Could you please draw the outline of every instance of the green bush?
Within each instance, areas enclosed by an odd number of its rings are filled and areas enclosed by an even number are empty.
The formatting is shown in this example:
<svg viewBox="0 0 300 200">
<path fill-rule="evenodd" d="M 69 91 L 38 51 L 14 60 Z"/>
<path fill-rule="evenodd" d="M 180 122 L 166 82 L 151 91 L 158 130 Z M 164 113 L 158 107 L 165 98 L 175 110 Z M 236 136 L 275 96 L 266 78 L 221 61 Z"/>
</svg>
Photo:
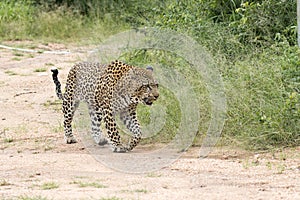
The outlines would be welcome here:
<svg viewBox="0 0 300 200">
<path fill-rule="evenodd" d="M 20 21 L 24 22 L 29 21 L 31 21 L 34 13 L 35 12 L 35 8 L 32 6 L 32 2 L 30 0 L 24 1 L 10 0 L 4 0 L 0 2 L 0 20 L 1 22 Z"/>
<path fill-rule="evenodd" d="M 31 1 L 21 1 L 11 0 L 13 1 L 7 0 L 5 0 L 0 2 L 0 35 L 4 38 L 11 36 L 9 35 L 13 35 L 17 32 L 20 33 L 25 30 L 28 24 L 33 22 L 33 21 L 35 17 L 36 8 L 32 6 Z M 23 33 L 23 35 L 27 35 L 29 33 Z"/>
<path fill-rule="evenodd" d="M 300 144 L 300 131 L 299 126 L 300 120 L 300 114 L 299 87 L 300 81 L 295 82 L 284 75 L 287 72 L 294 75 L 293 71 L 297 68 L 299 69 L 299 65 L 293 65 L 286 57 L 290 57 L 289 53 L 281 56 L 274 56 L 274 51 L 267 50 L 258 56 L 238 62 L 234 66 L 229 68 L 224 74 L 227 87 L 228 113 L 228 119 L 224 131 L 225 135 L 242 146 L 253 149 L 266 149 L 283 146 L 292 146 Z M 298 90 L 296 87 L 288 89 L 290 84 L 294 85 L 298 85 Z M 277 51 L 283 49 L 276 47 Z M 300 51 L 295 49 L 298 55 Z M 295 58 L 299 63 L 299 58 Z"/>
<path fill-rule="evenodd" d="M 148 17 L 153 15 L 152 9 L 156 7 L 164 7 L 165 3 L 163 1 L 155 0 L 146 0 L 142 1 L 138 0 L 36 0 L 36 4 L 48 10 L 55 10 L 59 7 L 64 7 L 70 10 L 74 13 L 89 17 L 90 18 L 102 19 L 110 18 L 114 20 L 120 20 L 127 23 L 130 23 L 131 25 L 136 27 L 141 25 L 147 23 Z"/>
<path fill-rule="evenodd" d="M 229 24 L 237 29 L 236 32 L 243 43 L 247 43 L 250 42 L 260 46 L 274 44 L 274 42 L 286 40 L 292 45 L 296 45 L 296 21 L 297 17 L 296 10 L 296 0 L 270 0 L 254 3 L 250 3 L 247 1 L 241 4 L 241 7 L 234 12 L 242 17 L 238 21 L 234 21 Z"/>
<path fill-rule="evenodd" d="M 93 42 L 101 40 L 112 33 L 121 31 L 127 26 L 125 22 L 120 21 L 109 18 L 103 19 L 96 17 L 90 17 L 82 15 L 68 7 L 62 6 L 56 6 L 55 9 L 49 9 L 47 4 L 38 4 L 31 1 L 20 1 L 16 0 L 12 1 L 7 0 L 7 1 L 0 2 L 0 40 L 12 40 L 33 39 L 37 39 L 50 41 L 71 42 L 80 42 L 82 41 Z M 47 1 L 48 3 L 53 1 Z"/>
<path fill-rule="evenodd" d="M 154 26 L 173 29 L 191 35 L 211 52 L 219 66 L 225 82 L 228 105 L 228 117 L 223 134 L 227 138 L 246 148 L 257 149 L 266 149 L 278 146 L 288 146 L 299 145 L 300 141 L 299 120 L 299 50 L 293 46 L 296 42 L 295 26 L 296 22 L 296 6 L 295 1 L 280 1 L 276 0 L 260 1 L 212 1 L 170 1 L 164 9 L 159 8 L 155 10 L 156 14 Z"/>
</svg>

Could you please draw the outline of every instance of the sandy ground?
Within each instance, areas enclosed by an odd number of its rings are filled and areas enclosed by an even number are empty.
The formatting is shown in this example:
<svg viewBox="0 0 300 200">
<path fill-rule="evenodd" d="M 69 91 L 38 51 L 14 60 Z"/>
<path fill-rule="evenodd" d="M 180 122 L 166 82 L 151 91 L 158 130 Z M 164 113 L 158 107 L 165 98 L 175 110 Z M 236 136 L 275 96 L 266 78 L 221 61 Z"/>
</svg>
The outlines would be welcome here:
<svg viewBox="0 0 300 200">
<path fill-rule="evenodd" d="M 76 144 L 68 145 L 64 143 L 60 105 L 55 95 L 54 86 L 51 79 L 50 68 L 54 66 L 59 67 L 60 71 L 59 77 L 64 85 L 69 68 L 76 62 L 86 60 L 85 48 L 72 54 L 60 55 L 41 53 L 26 53 L 12 50 L 0 49 L 0 199 L 125 199 L 300 199 L 300 147 L 272 153 L 258 154 L 227 148 L 217 148 L 205 159 L 198 159 L 199 148 L 193 147 L 174 163 L 157 171 L 139 174 L 125 173 L 118 172 L 106 167 L 88 152 L 81 140 Z M 39 49 L 54 51 L 68 49 L 64 46 L 56 44 L 32 45 L 29 41 L 21 44 Z"/>
</svg>

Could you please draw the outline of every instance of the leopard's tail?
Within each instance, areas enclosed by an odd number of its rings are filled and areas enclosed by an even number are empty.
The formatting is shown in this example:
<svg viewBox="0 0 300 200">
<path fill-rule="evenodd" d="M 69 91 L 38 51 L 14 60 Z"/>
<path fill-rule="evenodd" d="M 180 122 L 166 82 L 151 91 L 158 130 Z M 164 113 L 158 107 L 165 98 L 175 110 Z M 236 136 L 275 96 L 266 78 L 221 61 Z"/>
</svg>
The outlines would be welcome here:
<svg viewBox="0 0 300 200">
<path fill-rule="evenodd" d="M 56 94 L 58 98 L 62 100 L 63 99 L 63 95 L 61 89 L 61 84 L 59 80 L 58 79 L 58 75 L 57 77 L 58 73 L 58 69 L 54 68 L 55 69 L 51 69 L 52 75 L 53 80 L 56 87 Z"/>
</svg>

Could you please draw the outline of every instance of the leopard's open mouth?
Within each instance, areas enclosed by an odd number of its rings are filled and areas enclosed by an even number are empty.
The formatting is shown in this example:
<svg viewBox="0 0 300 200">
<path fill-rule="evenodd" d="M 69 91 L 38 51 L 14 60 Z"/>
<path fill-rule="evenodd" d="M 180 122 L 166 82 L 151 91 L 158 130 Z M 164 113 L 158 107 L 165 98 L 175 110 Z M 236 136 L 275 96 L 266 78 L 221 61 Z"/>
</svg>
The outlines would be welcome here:
<svg viewBox="0 0 300 200">
<path fill-rule="evenodd" d="M 147 106 L 148 105 L 150 106 L 154 103 L 152 102 L 145 102 Z"/>
<path fill-rule="evenodd" d="M 144 98 L 143 101 L 145 104 L 151 106 L 153 104 L 153 100 L 152 102 L 149 98 Z"/>
</svg>

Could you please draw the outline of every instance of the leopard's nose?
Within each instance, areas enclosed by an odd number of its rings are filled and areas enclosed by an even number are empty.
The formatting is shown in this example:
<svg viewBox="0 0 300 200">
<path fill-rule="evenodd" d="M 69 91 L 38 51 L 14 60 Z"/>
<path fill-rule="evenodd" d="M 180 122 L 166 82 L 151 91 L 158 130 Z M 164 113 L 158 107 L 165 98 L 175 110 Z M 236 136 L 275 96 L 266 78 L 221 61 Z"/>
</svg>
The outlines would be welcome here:
<svg viewBox="0 0 300 200">
<path fill-rule="evenodd" d="M 153 95 L 156 100 L 159 96 L 158 92 L 157 94 L 155 94 Z"/>
</svg>

